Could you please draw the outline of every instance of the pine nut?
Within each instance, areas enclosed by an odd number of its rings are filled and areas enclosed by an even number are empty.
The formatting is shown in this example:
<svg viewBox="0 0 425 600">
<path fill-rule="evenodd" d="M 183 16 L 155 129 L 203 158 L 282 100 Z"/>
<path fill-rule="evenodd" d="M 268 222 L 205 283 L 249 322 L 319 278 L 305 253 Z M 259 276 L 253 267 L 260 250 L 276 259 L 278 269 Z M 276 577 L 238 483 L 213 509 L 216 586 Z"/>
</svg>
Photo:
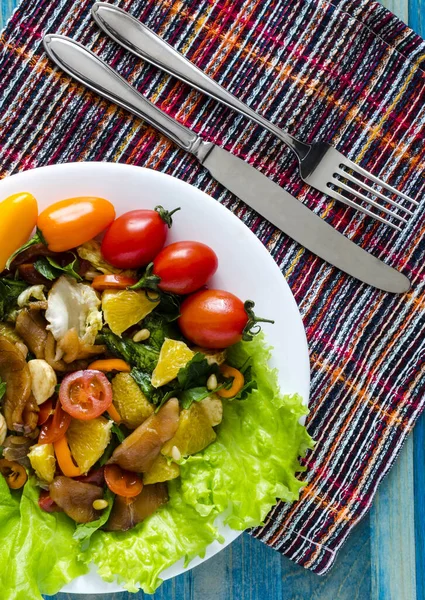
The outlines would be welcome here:
<svg viewBox="0 0 425 600">
<path fill-rule="evenodd" d="M 173 446 L 171 452 L 172 457 L 174 461 L 179 461 L 181 458 L 181 453 L 178 448 L 177 446 Z"/>
<path fill-rule="evenodd" d="M 217 383 L 217 378 L 215 374 L 211 374 L 208 379 L 207 382 L 207 389 L 211 391 L 217 388 L 218 382 Z"/>
<path fill-rule="evenodd" d="M 107 501 L 103 499 L 96 499 L 98 500 L 94 500 L 92 505 L 95 510 L 102 510 L 108 507 L 109 504 L 108 501 Z"/>
<path fill-rule="evenodd" d="M 150 336 L 150 331 L 147 329 L 143 329 L 139 331 L 133 336 L 133 341 L 135 342 L 139 342 L 147 340 Z"/>
</svg>

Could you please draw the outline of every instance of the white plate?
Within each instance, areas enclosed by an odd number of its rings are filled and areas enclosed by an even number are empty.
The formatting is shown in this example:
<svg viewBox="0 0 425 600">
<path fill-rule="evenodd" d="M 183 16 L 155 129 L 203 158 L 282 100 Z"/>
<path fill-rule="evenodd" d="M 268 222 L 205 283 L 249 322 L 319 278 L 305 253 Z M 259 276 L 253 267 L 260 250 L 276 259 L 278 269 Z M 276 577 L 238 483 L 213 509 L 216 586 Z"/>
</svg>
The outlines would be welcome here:
<svg viewBox="0 0 425 600">
<path fill-rule="evenodd" d="M 89 195 L 105 197 L 115 204 L 117 215 L 136 208 L 153 208 L 160 203 L 169 210 L 179 206 L 183 209 L 176 214 L 167 242 L 189 239 L 201 241 L 211 246 L 218 255 L 219 268 L 210 286 L 226 289 L 243 299 L 255 300 L 257 315 L 275 319 L 275 325 L 264 325 L 267 340 L 274 348 L 271 364 L 278 369 L 281 389 L 284 393 L 300 393 L 307 404 L 310 379 L 308 349 L 301 317 L 290 289 L 276 264 L 256 236 L 232 213 L 209 196 L 186 183 L 155 171 L 138 167 L 113 163 L 87 163 L 66 164 L 39 168 L 9 177 L 0 181 L 0 200 L 13 193 L 24 191 L 30 192 L 37 198 L 40 211 L 52 203 L 63 198 Z M 105 583 L 93 569 L 91 573 L 76 579 L 61 591 L 72 593 L 105 593 L 123 590 L 118 585 Z M 208 548 L 204 559 L 195 558 L 186 570 L 181 561 L 163 572 L 163 579 L 174 577 L 203 562 L 221 550 L 242 533 L 220 525 L 220 529 L 225 540 L 224 544 L 212 543 Z"/>
</svg>

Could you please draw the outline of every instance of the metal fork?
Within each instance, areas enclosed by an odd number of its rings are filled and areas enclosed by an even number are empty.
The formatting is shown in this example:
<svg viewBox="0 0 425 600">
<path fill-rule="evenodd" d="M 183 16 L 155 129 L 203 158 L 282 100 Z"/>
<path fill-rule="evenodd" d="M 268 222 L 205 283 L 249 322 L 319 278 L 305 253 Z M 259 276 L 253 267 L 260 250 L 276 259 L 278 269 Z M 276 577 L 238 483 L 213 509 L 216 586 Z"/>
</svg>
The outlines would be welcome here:
<svg viewBox="0 0 425 600">
<path fill-rule="evenodd" d="M 101 29 L 114 40 L 129 51 L 231 108 L 266 129 L 287 145 L 298 158 L 300 175 L 303 181 L 325 194 L 399 231 L 412 213 L 411 206 L 417 206 L 418 202 L 391 186 L 350 160 L 328 143 L 323 142 L 305 143 L 277 127 L 227 91 L 142 23 L 125 11 L 110 4 L 98 2 L 92 7 L 92 16 Z M 404 206 L 387 194 L 392 195 L 407 202 L 410 206 Z M 381 211 L 385 216 L 378 215 L 373 209 Z M 385 203 L 377 202 L 377 198 Z"/>
</svg>

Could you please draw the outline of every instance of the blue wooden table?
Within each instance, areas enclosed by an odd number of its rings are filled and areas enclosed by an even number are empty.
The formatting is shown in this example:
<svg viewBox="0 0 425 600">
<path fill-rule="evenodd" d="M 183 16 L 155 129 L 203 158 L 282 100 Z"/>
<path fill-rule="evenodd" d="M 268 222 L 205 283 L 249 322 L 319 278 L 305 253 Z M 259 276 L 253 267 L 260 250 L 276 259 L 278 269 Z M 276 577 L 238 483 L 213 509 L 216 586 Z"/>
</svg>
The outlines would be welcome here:
<svg viewBox="0 0 425 600">
<path fill-rule="evenodd" d="M 142 593 L 134 595 L 125 593 L 111 595 L 107 600 L 140 600 L 145 597 L 159 600 L 425 600 L 425 414 L 419 421 L 413 434 L 407 441 L 395 466 L 381 486 L 369 515 L 356 527 L 337 558 L 336 566 L 325 577 L 319 577 L 294 564 L 258 541 L 245 534 L 207 563 L 163 585 L 155 595 L 147 597 Z M 384 4 L 425 38 L 425 0 L 385 0 Z M 0 28 L 17 5 L 17 0 L 0 0 Z M 55 600 L 93 600 L 103 596 L 57 594 Z"/>
</svg>

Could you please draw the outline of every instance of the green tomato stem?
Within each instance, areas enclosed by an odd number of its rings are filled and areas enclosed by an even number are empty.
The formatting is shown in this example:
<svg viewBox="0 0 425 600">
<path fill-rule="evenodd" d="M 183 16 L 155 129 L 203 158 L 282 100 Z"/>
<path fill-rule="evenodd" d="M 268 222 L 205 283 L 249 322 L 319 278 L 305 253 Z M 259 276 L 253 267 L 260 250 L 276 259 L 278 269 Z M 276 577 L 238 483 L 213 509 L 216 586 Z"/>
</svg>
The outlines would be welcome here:
<svg viewBox="0 0 425 600">
<path fill-rule="evenodd" d="M 252 341 L 253 337 L 261 332 L 261 326 L 257 323 L 264 322 L 274 324 L 274 320 L 267 319 L 256 316 L 254 310 L 253 311 L 255 304 L 253 300 L 248 300 L 244 303 L 244 307 L 248 317 L 248 321 L 242 333 L 242 339 L 245 341 Z"/>
<path fill-rule="evenodd" d="M 168 227 L 169 228 L 171 228 L 173 222 L 172 217 L 173 214 L 182 209 L 179 207 L 171 211 L 169 211 L 165 209 L 161 205 L 157 205 L 154 210 L 159 214 L 161 218 Z"/>
<path fill-rule="evenodd" d="M 5 267 L 9 270 L 12 263 L 15 258 L 24 251 L 36 244 L 41 243 L 47 246 L 46 241 L 41 231 L 37 227 L 36 232 L 32 238 L 12 254 L 8 259 Z"/>
</svg>

